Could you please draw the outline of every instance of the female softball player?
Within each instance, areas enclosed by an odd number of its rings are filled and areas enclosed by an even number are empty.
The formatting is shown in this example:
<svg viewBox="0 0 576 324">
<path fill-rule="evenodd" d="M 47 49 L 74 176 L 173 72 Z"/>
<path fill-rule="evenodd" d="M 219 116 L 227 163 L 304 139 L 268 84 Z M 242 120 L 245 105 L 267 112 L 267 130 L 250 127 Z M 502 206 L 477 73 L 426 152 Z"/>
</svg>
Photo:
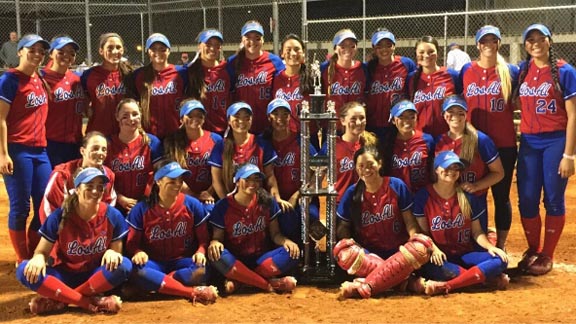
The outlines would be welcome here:
<svg viewBox="0 0 576 324">
<path fill-rule="evenodd" d="M 521 106 L 521 119 L 520 128 L 521 134 L 517 172 L 517 180 L 521 220 L 528 243 L 528 249 L 519 264 L 520 268 L 534 275 L 544 275 L 552 269 L 554 252 L 565 224 L 565 204 L 564 197 L 568 178 L 574 174 L 574 152 L 576 144 L 576 70 L 564 61 L 557 58 L 552 45 L 552 34 L 549 28 L 541 24 L 532 24 L 523 33 L 524 46 L 528 55 L 526 60 L 520 64 L 519 86 L 515 95 Z M 544 244 L 540 245 L 542 224 L 539 212 L 539 205 L 542 188 L 544 192 L 544 206 L 546 210 Z"/>
<path fill-rule="evenodd" d="M 61 207 L 54 211 L 38 231 L 42 237 L 31 259 L 21 263 L 17 270 L 16 276 L 23 285 L 40 294 L 30 302 L 30 309 L 33 314 L 39 314 L 64 310 L 69 303 L 91 312 L 100 312 L 117 313 L 121 308 L 121 299 L 117 296 L 98 297 L 99 294 L 107 292 L 127 280 L 132 268 L 130 260 L 122 256 L 122 240 L 128 231 L 126 223 L 120 212 L 102 201 L 102 196 L 109 179 L 98 169 L 90 167 L 82 170 L 74 178 L 74 191 L 67 196 Z M 49 256 L 53 257 L 53 262 L 47 265 Z"/>
<path fill-rule="evenodd" d="M 208 114 L 205 108 L 201 102 L 197 100 L 186 100 L 181 104 L 180 113 L 181 127 L 174 133 L 168 136 L 164 141 L 166 154 L 167 158 L 177 162 L 191 173 L 184 176 L 183 192 L 196 198 L 206 205 L 213 205 L 217 197 L 212 183 L 211 166 L 207 164 L 215 144 L 222 141 L 222 137 L 216 133 L 203 129 Z"/>
<path fill-rule="evenodd" d="M 367 108 L 367 130 L 376 134 L 380 140 L 384 139 L 386 133 L 391 127 L 389 118 L 390 114 L 390 110 L 393 105 L 405 96 L 407 88 L 406 81 L 408 74 L 416 70 L 416 64 L 409 58 L 395 54 L 395 48 L 396 40 L 394 34 L 387 30 L 378 30 L 372 36 L 371 41 L 373 50 L 371 59 L 367 64 L 368 75 L 367 94 L 366 98 Z"/>
<path fill-rule="evenodd" d="M 40 222 L 43 224 L 48 216 L 61 206 L 64 200 L 74 189 L 73 175 L 80 169 L 90 167 L 100 169 L 108 178 L 102 198 L 102 201 L 113 206 L 116 204 L 117 195 L 114 189 L 115 179 L 115 175 L 110 168 L 104 165 L 107 154 L 107 141 L 103 134 L 98 132 L 89 132 L 84 137 L 80 149 L 81 159 L 73 160 L 56 166 L 49 176 L 49 181 L 45 187 L 44 194 L 40 207 L 39 216 Z"/>
<path fill-rule="evenodd" d="M 473 126 L 487 135 L 493 140 L 497 148 L 504 171 L 504 178 L 495 184 L 491 188 L 495 211 L 495 223 L 497 232 L 497 246 L 504 250 L 506 241 L 511 224 L 512 214 L 509 196 L 511 184 L 517 157 L 516 136 L 513 120 L 512 91 L 515 87 L 519 70 L 515 65 L 507 64 L 503 57 L 498 52 L 501 40 L 500 30 L 496 26 L 487 25 L 478 30 L 476 34 L 476 45 L 479 51 L 479 60 L 464 65 L 460 73 L 460 87 L 468 108 L 467 119 Z"/>
<path fill-rule="evenodd" d="M 160 162 L 154 176 L 154 182 L 150 194 L 145 201 L 139 202 L 131 211 L 127 219 L 130 226 L 126 247 L 136 270 L 134 280 L 137 285 L 147 291 L 156 291 L 163 294 L 179 296 L 206 303 L 214 302 L 218 295 L 216 288 L 212 286 L 200 286 L 205 280 L 206 250 L 209 239 L 207 224 L 207 215 L 201 203 L 196 199 L 180 192 L 183 182 L 183 176 L 191 172 L 181 168 L 178 163 L 168 160 Z"/>
<path fill-rule="evenodd" d="M 253 124 L 252 120 L 253 114 L 251 107 L 246 103 L 242 102 L 238 102 L 231 105 L 227 111 L 227 118 L 229 125 L 223 140 L 219 142 L 214 146 L 209 159 L 209 163 L 211 167 L 212 182 L 215 191 L 219 198 L 223 198 L 234 189 L 233 176 L 239 166 L 246 163 L 250 163 L 256 165 L 263 170 L 266 177 L 266 184 L 272 194 L 277 200 L 280 198 L 277 181 L 274 172 L 274 167 L 273 163 L 278 157 L 272 146 L 267 142 L 248 132 Z"/>
<path fill-rule="evenodd" d="M 302 100 L 310 100 L 309 95 L 314 92 L 314 84 L 308 68 L 305 63 L 305 46 L 302 40 L 296 34 L 288 34 L 281 43 L 281 56 L 287 68 L 274 78 L 273 87 L 273 97 L 285 100 L 290 104 L 291 115 L 290 122 L 290 131 L 297 133 L 300 131 L 299 115 L 301 108 Z M 315 123 L 311 128 L 310 133 L 314 134 L 318 131 Z"/>
<path fill-rule="evenodd" d="M 500 158 L 496 147 L 490 138 L 480 131 L 477 131 L 466 119 L 468 109 L 465 100 L 460 96 L 454 95 L 446 98 L 442 106 L 442 113 L 449 128 L 448 132 L 439 136 L 435 140 L 435 149 L 436 153 L 444 151 L 452 151 L 460 156 L 460 158 L 467 162 L 467 166 L 461 173 L 461 180 L 460 185 L 464 191 L 479 197 L 481 202 L 484 204 L 483 209 L 487 210 L 486 201 L 488 188 L 497 183 L 504 177 L 504 172 Z M 488 218 L 486 213 L 479 219 L 484 232 L 488 232 Z"/>
<path fill-rule="evenodd" d="M 221 33 L 214 29 L 208 29 L 201 31 L 198 37 L 199 42 L 197 56 L 187 68 L 188 73 L 189 85 L 187 89 L 187 95 L 192 98 L 201 101 L 203 105 L 207 110 L 205 116 L 205 123 L 204 128 L 208 131 L 222 135 L 227 127 L 226 110 L 230 103 L 230 95 L 231 83 L 230 76 L 227 71 L 227 62 L 224 60 L 220 61 L 223 42 L 223 37 Z"/>
<path fill-rule="evenodd" d="M 163 34 L 157 33 L 153 33 L 146 41 L 145 49 L 149 55 L 150 63 L 143 67 L 136 70 L 131 77 L 133 81 L 131 92 L 140 103 L 142 111 L 142 126 L 145 131 L 156 136 L 161 140 L 178 129 L 179 123 L 178 107 L 180 102 L 184 96 L 184 90 L 188 85 L 188 75 L 185 67 L 172 65 L 168 61 L 170 50 L 170 42 Z"/>
<path fill-rule="evenodd" d="M 509 284 L 509 277 L 502 272 L 507 268 L 508 258 L 504 251 L 490 243 L 487 238 L 480 222 L 480 218 L 486 213 L 485 204 L 479 197 L 464 192 L 459 183 L 464 168 L 464 164 L 456 153 L 449 151 L 442 151 L 437 154 L 434 161 L 435 182 L 415 194 L 413 212 L 423 233 L 430 236 L 435 244 L 429 263 L 422 267 L 423 276 L 429 279 L 425 283 L 425 291 L 426 295 L 445 294 L 461 288 L 487 282 L 502 290 Z"/>
<path fill-rule="evenodd" d="M 441 108 L 442 103 L 445 97 L 461 92 L 456 88 L 458 77 L 458 73 L 454 70 L 443 67 L 439 67 L 437 64 L 439 46 L 437 40 L 431 36 L 423 36 L 416 44 L 416 54 L 418 69 L 409 75 L 408 81 L 410 98 L 417 108 L 419 117 L 416 129 L 420 130 L 433 136 L 434 137 L 444 133 L 449 129 L 442 117 Z"/>
<path fill-rule="evenodd" d="M 89 98 L 90 106 L 86 108 L 86 114 L 88 118 L 88 123 L 85 132 L 98 131 L 107 136 L 118 133 L 118 123 L 116 122 L 115 113 L 117 105 L 124 96 L 126 92 L 126 81 L 128 81 L 128 76 L 132 71 L 132 67 L 126 62 L 121 59 L 124 53 L 124 42 L 118 33 L 107 33 L 101 35 L 99 39 L 99 53 L 103 59 L 102 64 L 91 68 L 87 70 L 82 74 L 81 81 L 87 97 Z"/>
<path fill-rule="evenodd" d="M 30 258 L 39 239 L 37 231 L 40 226 L 38 212 L 44 189 L 48 181 L 51 169 L 50 163 L 46 150 L 46 136 L 45 123 L 48 111 L 48 100 L 49 88 L 42 76 L 37 72 L 50 45 L 39 36 L 31 34 L 23 36 L 17 46 L 19 61 L 18 67 L 6 71 L 0 78 L 0 168 L 9 198 L 10 206 L 8 217 L 9 234 L 18 262 Z M 32 197 L 34 214 L 28 230 L 28 237 L 26 230 L 26 223 L 30 209 L 30 197 Z"/>
<path fill-rule="evenodd" d="M 79 149 L 82 138 L 82 118 L 84 111 L 85 98 L 79 76 L 68 68 L 74 64 L 79 45 L 67 36 L 53 38 L 50 48 L 50 56 L 51 62 L 40 72 L 50 87 L 51 93 L 48 99 L 48 114 L 46 122 L 47 152 L 52 166 L 79 158 Z"/>
<path fill-rule="evenodd" d="M 337 216 L 338 216 L 337 236 L 340 241 L 336 246 L 334 253 L 338 258 L 340 266 L 349 273 L 365 279 L 352 282 L 344 282 L 341 287 L 341 294 L 345 297 L 361 296 L 367 298 L 392 287 L 411 277 L 408 289 L 423 292 L 422 279 L 409 276 L 414 269 L 406 259 L 393 255 L 399 251 L 399 247 L 420 232 L 418 225 L 411 211 L 412 201 L 412 195 L 406 185 L 398 178 L 383 176 L 382 159 L 378 149 L 373 146 L 364 146 L 354 153 L 355 169 L 359 177 L 359 181 L 348 188 L 338 206 Z M 374 270 L 386 262 L 398 262 L 400 270 L 387 273 Z M 421 264 L 428 262 L 429 254 L 425 253 L 427 257 L 420 260 Z M 361 264 L 358 268 L 353 266 L 355 260 L 361 260 Z M 355 241 L 360 246 L 356 249 L 349 249 Z M 351 253 L 344 259 L 343 250 Z M 354 258 L 359 253 L 358 258 Z"/>
<path fill-rule="evenodd" d="M 390 114 L 390 118 L 391 122 L 394 126 L 387 133 L 383 145 L 384 164 L 383 166 L 384 174 L 399 178 L 406 184 L 413 194 L 430 183 L 431 168 L 434 155 L 434 140 L 430 135 L 415 129 L 417 121 L 417 110 L 414 104 L 408 100 L 401 100 L 392 107 Z"/>
<path fill-rule="evenodd" d="M 232 293 L 240 282 L 267 291 L 290 292 L 296 288 L 296 279 L 290 276 L 278 277 L 298 266 L 299 250 L 298 245 L 281 234 L 277 217 L 281 212 L 275 200 L 263 189 L 262 184 L 265 176 L 256 165 L 248 163 L 239 168 L 234 177 L 236 187 L 231 194 L 216 203 L 210 217 L 210 222 L 213 227 L 212 239 L 208 248 L 208 257 L 214 267 L 229 280 L 225 283 L 226 293 Z"/>
<path fill-rule="evenodd" d="M 250 131 L 255 134 L 259 134 L 267 127 L 266 110 L 267 105 L 272 98 L 272 86 L 273 80 L 284 68 L 284 64 L 279 57 L 262 49 L 264 38 L 264 30 L 262 26 L 259 22 L 253 20 L 248 22 L 242 27 L 241 34 L 242 38 L 241 49 L 234 55 L 227 59 L 227 68 L 232 82 L 233 98 L 235 102 L 240 101 L 245 102 L 251 106 L 254 112 L 254 122 Z"/>
<path fill-rule="evenodd" d="M 164 154 L 162 144 L 156 136 L 145 133 L 141 126 L 141 112 L 137 102 L 133 99 L 125 98 L 119 102 L 116 112 L 116 118 L 119 125 L 119 133 L 111 136 L 108 140 L 107 151 L 104 161 L 104 165 L 111 169 L 115 176 L 114 189 L 117 195 L 116 206 L 126 216 L 131 208 L 143 197 L 150 182 L 153 171 L 153 164 L 161 159 Z"/>
</svg>

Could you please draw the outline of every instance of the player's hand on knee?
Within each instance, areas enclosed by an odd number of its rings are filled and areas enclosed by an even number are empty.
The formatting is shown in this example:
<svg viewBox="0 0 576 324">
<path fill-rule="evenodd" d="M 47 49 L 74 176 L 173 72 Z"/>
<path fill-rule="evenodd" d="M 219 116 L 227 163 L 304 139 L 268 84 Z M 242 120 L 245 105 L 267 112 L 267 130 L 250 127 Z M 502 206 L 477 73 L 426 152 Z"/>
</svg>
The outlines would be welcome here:
<svg viewBox="0 0 576 324">
<path fill-rule="evenodd" d="M 202 267 L 205 266 L 206 262 L 206 258 L 204 254 L 205 253 L 197 252 L 192 257 L 193 262 L 198 266 Z"/>
<path fill-rule="evenodd" d="M 493 256 L 499 256 L 503 262 L 508 263 L 508 257 L 506 252 L 499 248 L 494 246 L 490 246 L 492 247 L 489 247 L 488 252 Z"/>
<path fill-rule="evenodd" d="M 435 244 L 434 249 L 430 258 L 430 262 L 438 266 L 442 266 L 445 260 L 446 262 L 447 258 L 444 252 L 442 251 L 441 251 Z"/>
<path fill-rule="evenodd" d="M 283 246 L 284 248 L 289 254 L 292 259 L 298 259 L 299 257 L 300 251 L 298 245 L 294 242 L 288 239 L 286 239 L 284 244 Z"/>
<path fill-rule="evenodd" d="M 281 199 L 277 199 L 277 201 L 280 207 L 283 212 L 286 212 L 293 209 L 293 207 L 291 203 L 285 200 Z"/>
<path fill-rule="evenodd" d="M 132 258 L 132 263 L 136 265 L 144 265 L 148 260 L 148 254 L 143 251 L 138 251 Z"/>
<path fill-rule="evenodd" d="M 122 255 L 119 253 L 111 249 L 107 249 L 102 259 L 101 265 L 104 265 L 108 271 L 112 271 L 115 270 L 122 261 Z"/>
<path fill-rule="evenodd" d="M 24 270 L 24 274 L 26 278 L 29 283 L 34 284 L 38 282 L 40 275 L 45 276 L 46 272 L 46 264 L 44 255 L 40 254 L 36 254 L 34 257 L 29 260 Z"/>
<path fill-rule="evenodd" d="M 213 262 L 214 262 L 220 259 L 220 256 L 224 248 L 224 246 L 220 241 L 216 240 L 212 240 L 208 248 L 208 259 Z"/>
</svg>

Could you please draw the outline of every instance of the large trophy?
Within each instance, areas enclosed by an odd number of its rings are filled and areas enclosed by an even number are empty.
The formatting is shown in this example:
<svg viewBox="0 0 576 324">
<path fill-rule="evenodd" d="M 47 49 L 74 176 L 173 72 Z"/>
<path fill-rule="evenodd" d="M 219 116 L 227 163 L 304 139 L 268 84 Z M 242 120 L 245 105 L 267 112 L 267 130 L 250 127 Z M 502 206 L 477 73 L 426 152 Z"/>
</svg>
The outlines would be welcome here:
<svg viewBox="0 0 576 324">
<path fill-rule="evenodd" d="M 302 280 L 310 282 L 334 282 L 336 262 L 332 252 L 336 242 L 336 201 L 337 193 L 334 188 L 336 177 L 336 158 L 335 154 L 336 134 L 336 124 L 338 120 L 335 110 L 334 101 L 325 102 L 326 95 L 321 93 L 321 75 L 319 62 L 315 60 L 310 66 L 314 84 L 314 93 L 310 95 L 310 102 L 303 101 L 300 115 L 301 127 L 301 194 L 300 203 L 302 219 L 303 263 L 302 272 Z M 322 140 L 327 146 L 326 155 L 319 155 L 311 157 L 309 153 L 310 136 L 319 136 L 315 133 L 310 134 L 309 126 L 311 122 L 316 123 L 327 120 L 328 127 L 327 138 Z M 309 212 L 310 201 L 315 197 L 326 197 L 326 227 L 319 221 L 311 222 Z M 321 250 L 319 242 L 326 235 L 326 248 L 324 254 Z M 326 187 L 322 186 L 324 175 L 326 175 Z M 311 265 L 312 255 L 315 255 L 315 262 Z M 309 170 L 313 171 L 311 176 Z"/>
</svg>

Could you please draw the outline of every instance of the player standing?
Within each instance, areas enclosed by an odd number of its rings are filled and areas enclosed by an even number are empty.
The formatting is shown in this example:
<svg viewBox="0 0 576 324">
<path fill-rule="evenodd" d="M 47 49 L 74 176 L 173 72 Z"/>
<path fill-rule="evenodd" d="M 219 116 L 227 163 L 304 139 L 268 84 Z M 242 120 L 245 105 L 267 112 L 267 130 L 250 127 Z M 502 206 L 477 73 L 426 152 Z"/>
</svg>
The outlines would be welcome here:
<svg viewBox="0 0 576 324">
<path fill-rule="evenodd" d="M 203 106 L 208 108 L 205 118 L 205 129 L 211 132 L 223 135 L 227 127 L 226 110 L 230 103 L 230 91 L 231 85 L 230 76 L 227 71 L 227 62 L 224 60 L 220 61 L 223 38 L 222 34 L 218 31 L 214 29 L 208 29 L 201 32 L 198 37 L 199 42 L 197 56 L 187 67 L 189 83 L 187 90 L 187 95 L 192 98 L 201 101 Z"/>
<path fill-rule="evenodd" d="M 280 58 L 274 54 L 262 50 L 264 39 L 264 30 L 262 26 L 259 22 L 253 20 L 248 22 L 242 27 L 241 34 L 242 38 L 241 49 L 234 55 L 227 59 L 227 68 L 231 77 L 234 101 L 241 101 L 245 102 L 251 106 L 254 112 L 254 122 L 250 131 L 255 134 L 260 134 L 267 126 L 266 109 L 267 105 L 272 98 L 272 86 L 273 80 L 284 68 L 284 64 Z"/>
<path fill-rule="evenodd" d="M 78 173 L 73 180 L 75 190 L 67 196 L 61 207 L 54 211 L 38 231 L 42 237 L 31 259 L 25 261 L 18 267 L 16 275 L 21 284 L 40 294 L 30 302 L 30 309 L 33 314 L 39 314 L 64 310 L 68 304 L 76 305 L 90 312 L 104 312 L 115 313 L 120 310 L 122 301 L 116 296 L 98 297 L 99 294 L 107 292 L 126 281 L 132 269 L 132 262 L 122 255 L 122 239 L 128 232 L 126 223 L 120 212 L 102 201 L 103 192 L 109 179 L 98 169 L 89 167 Z M 55 259 L 48 265 L 49 254 Z"/>
<path fill-rule="evenodd" d="M 46 136 L 45 123 L 48 111 L 48 99 L 49 87 L 37 71 L 50 45 L 38 35 L 29 34 L 23 37 L 18 43 L 17 48 L 20 62 L 18 66 L 5 72 L 0 78 L 0 171 L 3 177 L 10 203 L 8 218 L 9 235 L 15 252 L 18 263 L 31 257 L 38 240 L 37 230 L 40 226 L 38 213 L 44 188 L 49 178 L 51 168 L 50 163 L 46 150 Z M 30 210 L 30 197 L 32 197 L 34 212 L 33 218 L 26 233 L 26 223 Z"/>
<path fill-rule="evenodd" d="M 210 217 L 210 222 L 213 228 L 212 238 L 208 250 L 208 257 L 214 267 L 230 281 L 225 283 L 226 293 L 232 293 L 237 287 L 238 283 L 243 283 L 267 291 L 290 292 L 296 288 L 296 278 L 289 276 L 277 277 L 286 273 L 298 265 L 299 251 L 298 245 L 282 235 L 278 222 L 277 217 L 281 212 L 275 200 L 263 189 L 262 184 L 265 176 L 255 164 L 244 164 L 236 173 L 234 177 L 236 188 L 232 193 L 216 203 Z"/>
<path fill-rule="evenodd" d="M 561 235 L 565 222 L 565 194 L 568 178 L 574 174 L 574 153 L 576 145 L 576 70 L 570 65 L 556 57 L 552 44 L 552 32 L 543 24 L 532 24 L 523 32 L 523 41 L 528 57 L 520 66 L 519 86 L 515 94 L 522 109 L 520 128 L 521 133 L 517 171 L 517 180 L 521 220 L 528 243 L 528 249 L 519 264 L 520 268 L 534 275 L 544 275 L 552 269 L 554 252 Z M 542 223 L 539 211 L 539 205 L 542 188 L 544 192 L 544 206 L 546 210 L 544 244 L 540 245 Z"/>
<path fill-rule="evenodd" d="M 152 178 L 153 164 L 161 159 L 164 154 L 162 144 L 156 136 L 145 133 L 141 126 L 141 112 L 137 102 L 133 99 L 127 98 L 119 102 L 116 113 L 116 118 L 119 125 L 119 133 L 111 136 L 108 140 L 107 152 L 104 164 L 111 169 L 115 176 L 114 189 L 117 195 L 116 206 L 126 216 L 131 208 L 141 199 L 145 196 L 145 192 Z"/>
<path fill-rule="evenodd" d="M 429 235 L 435 243 L 430 262 L 422 267 L 423 276 L 429 279 L 425 284 L 425 293 L 429 295 L 450 293 L 455 290 L 488 281 L 500 289 L 504 289 L 509 283 L 509 277 L 502 272 L 507 268 L 508 258 L 504 251 L 492 245 L 487 238 L 480 222 L 482 215 L 486 213 L 485 204 L 476 196 L 464 192 L 459 185 L 459 181 L 464 165 L 457 154 L 451 151 L 442 151 L 437 154 L 434 161 L 435 181 L 417 193 L 414 199 L 413 212 L 423 233 Z"/>
<path fill-rule="evenodd" d="M 497 247 L 504 249 L 512 219 L 512 213 L 509 196 L 511 184 L 517 157 L 516 136 L 513 118 L 512 91 L 517 80 L 518 69 L 515 65 L 507 64 L 503 57 L 498 52 L 501 40 L 500 30 L 496 26 L 487 25 L 478 30 L 476 34 L 476 43 L 480 54 L 478 60 L 464 65 L 460 73 L 461 88 L 468 107 L 467 119 L 476 128 L 490 137 L 496 146 L 504 169 L 504 179 L 490 187 L 491 188 L 495 211 L 495 222 L 497 233 Z"/>
<path fill-rule="evenodd" d="M 47 151 L 52 167 L 57 165 L 80 157 L 79 152 L 80 143 L 82 139 L 82 118 L 84 111 L 85 98 L 79 76 L 68 68 L 74 64 L 79 45 L 70 38 L 65 36 L 54 38 L 51 44 L 50 53 L 51 62 L 40 72 L 50 87 L 51 93 L 48 102 L 48 114 L 46 122 Z"/>
<path fill-rule="evenodd" d="M 209 237 L 207 223 L 207 215 L 201 203 L 195 198 L 186 195 L 180 192 L 183 182 L 183 176 L 191 172 L 181 168 L 177 162 L 166 160 L 160 162 L 154 176 L 154 182 L 150 194 L 145 201 L 141 201 L 133 208 L 128 216 L 127 221 L 130 226 L 126 246 L 136 270 L 134 278 L 135 284 L 147 291 L 156 291 L 163 294 L 179 296 L 206 303 L 213 302 L 218 296 L 216 288 L 212 286 L 199 286 L 205 281 L 206 249 L 208 245 Z"/>
</svg>

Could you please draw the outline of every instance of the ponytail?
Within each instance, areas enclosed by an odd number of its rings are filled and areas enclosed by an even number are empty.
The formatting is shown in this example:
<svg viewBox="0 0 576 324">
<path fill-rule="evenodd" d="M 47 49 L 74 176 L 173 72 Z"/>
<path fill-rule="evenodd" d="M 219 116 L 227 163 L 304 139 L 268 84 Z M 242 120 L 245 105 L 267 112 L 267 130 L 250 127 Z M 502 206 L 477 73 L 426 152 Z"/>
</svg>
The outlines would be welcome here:
<svg viewBox="0 0 576 324">
<path fill-rule="evenodd" d="M 472 218 L 472 210 L 471 205 L 464 191 L 458 186 L 456 188 L 456 192 L 459 206 L 461 211 L 465 221 Z"/>
<path fill-rule="evenodd" d="M 549 49 L 549 61 L 550 65 L 551 73 L 554 83 L 554 89 L 561 97 L 563 91 L 562 87 L 559 81 L 559 73 L 557 63 L 558 65 L 558 60 L 554 49 L 552 45 L 551 45 Z"/>
<path fill-rule="evenodd" d="M 164 146 L 167 159 L 173 160 L 179 163 L 182 168 L 187 168 L 187 154 L 186 149 L 188 145 L 188 139 L 185 127 L 184 125 L 179 128 L 173 133 L 167 136 L 164 141 Z"/>
<path fill-rule="evenodd" d="M 331 87 L 332 81 L 335 73 L 336 63 L 337 65 L 338 55 L 335 53 L 331 56 L 330 61 L 328 67 L 327 76 L 327 80 L 326 91 L 327 95 L 331 95 Z"/>
<path fill-rule="evenodd" d="M 496 71 L 500 79 L 501 87 L 501 93 L 505 103 L 508 103 L 512 93 L 512 82 L 509 68 L 507 63 L 500 53 L 497 53 Z"/>
<path fill-rule="evenodd" d="M 462 142 L 461 151 L 459 155 L 461 159 L 472 163 L 473 159 L 478 148 L 478 133 L 474 126 L 470 123 L 466 121 L 465 127 L 464 134 L 462 138 Z"/>
<path fill-rule="evenodd" d="M 154 70 L 151 63 L 150 63 L 142 68 L 143 78 L 143 85 L 144 91 L 140 95 L 140 104 L 142 115 L 142 125 L 145 129 L 150 127 L 150 103 L 152 94 L 153 84 L 155 79 L 155 75 Z"/>
<path fill-rule="evenodd" d="M 190 83 L 187 89 L 187 95 L 192 98 L 203 102 L 206 98 L 206 89 L 207 85 L 205 81 L 204 69 L 202 65 L 202 61 L 200 52 L 198 52 L 192 64 L 188 66 L 187 70 Z"/>
<path fill-rule="evenodd" d="M 75 191 L 66 195 L 62 204 L 62 214 L 60 222 L 58 226 L 58 232 L 56 233 L 60 234 L 65 226 L 66 222 L 70 216 L 75 210 L 78 205 L 79 202 L 77 193 Z"/>
</svg>

